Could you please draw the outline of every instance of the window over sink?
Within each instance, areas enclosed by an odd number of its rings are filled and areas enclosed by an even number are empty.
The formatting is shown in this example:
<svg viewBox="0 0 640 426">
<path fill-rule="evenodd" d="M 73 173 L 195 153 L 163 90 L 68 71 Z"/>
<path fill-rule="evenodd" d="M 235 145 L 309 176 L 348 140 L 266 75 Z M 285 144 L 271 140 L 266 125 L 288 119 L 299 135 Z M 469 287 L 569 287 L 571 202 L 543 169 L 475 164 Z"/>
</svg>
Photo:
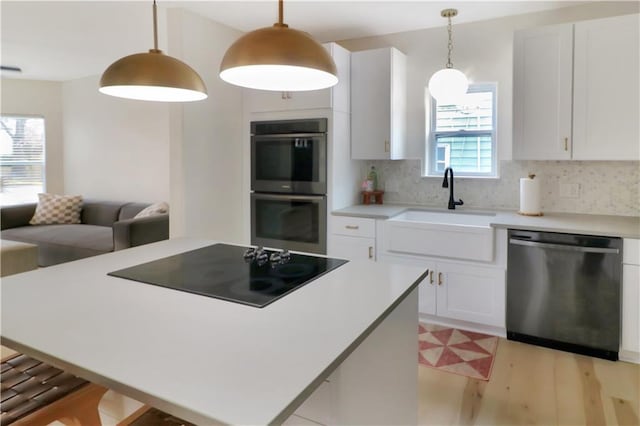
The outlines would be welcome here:
<svg viewBox="0 0 640 426">
<path fill-rule="evenodd" d="M 496 83 L 470 84 L 467 94 L 454 104 L 441 104 L 429 96 L 431 106 L 430 115 L 427 120 L 429 130 L 426 153 L 425 172 L 426 176 L 442 176 L 446 167 L 452 167 L 456 177 L 497 177 L 496 114 Z"/>
</svg>

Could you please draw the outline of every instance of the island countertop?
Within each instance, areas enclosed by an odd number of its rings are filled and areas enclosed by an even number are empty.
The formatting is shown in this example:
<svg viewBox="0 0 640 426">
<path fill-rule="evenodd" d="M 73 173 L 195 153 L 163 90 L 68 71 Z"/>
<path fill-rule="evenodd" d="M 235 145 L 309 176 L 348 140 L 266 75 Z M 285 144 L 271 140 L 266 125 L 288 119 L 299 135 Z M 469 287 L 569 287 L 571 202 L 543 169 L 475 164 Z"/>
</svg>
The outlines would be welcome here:
<svg viewBox="0 0 640 426">
<path fill-rule="evenodd" d="M 195 423 L 263 424 L 283 422 L 298 406 L 418 284 L 424 273 L 423 268 L 376 263 L 349 262 L 262 309 L 109 276 L 108 272 L 210 245 L 216 241 L 188 239 L 173 239 L 3 278 L 0 287 L 2 300 L 1 333 L 3 344 Z"/>
<path fill-rule="evenodd" d="M 494 210 L 496 211 L 481 210 L 481 212 L 496 213 L 490 220 L 490 225 L 496 228 L 506 228 L 539 231 L 571 233 L 609 236 L 627 238 L 640 238 L 640 217 L 628 216 L 599 215 L 566 213 L 546 213 L 542 216 L 523 216 L 514 211 Z M 356 205 L 333 211 L 332 215 L 341 216 L 363 217 L 377 219 L 388 219 L 409 209 L 422 209 L 432 211 L 457 213 L 455 212 L 476 211 L 472 208 L 459 208 L 453 211 L 441 208 L 420 205 L 402 204 L 388 204 L 383 205 Z"/>
</svg>

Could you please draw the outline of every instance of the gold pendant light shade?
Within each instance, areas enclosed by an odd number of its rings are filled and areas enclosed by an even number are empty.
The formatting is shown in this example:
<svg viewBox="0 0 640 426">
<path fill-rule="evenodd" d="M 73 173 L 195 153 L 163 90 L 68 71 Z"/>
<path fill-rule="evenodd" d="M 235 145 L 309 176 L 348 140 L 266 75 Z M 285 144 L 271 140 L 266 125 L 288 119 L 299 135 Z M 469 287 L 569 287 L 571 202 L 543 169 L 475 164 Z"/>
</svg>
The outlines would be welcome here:
<svg viewBox="0 0 640 426">
<path fill-rule="evenodd" d="M 205 84 L 196 71 L 186 64 L 179 60 L 153 49 L 146 53 L 139 53 L 124 57 L 111 64 L 102 75 L 99 91 L 105 94 L 118 97 L 140 100 L 173 102 L 196 101 L 206 99 L 207 95 Z"/>
<path fill-rule="evenodd" d="M 101 77 L 99 91 L 104 94 L 124 98 L 149 101 L 180 102 L 198 101 L 208 98 L 206 87 L 202 79 L 194 69 L 180 60 L 164 54 L 158 49 L 157 34 L 157 6 L 154 0 L 153 5 L 153 26 L 154 48 L 147 53 L 140 53 L 127 56 L 116 61 L 107 68 Z"/>
<path fill-rule="evenodd" d="M 305 91 L 329 88 L 338 82 L 336 65 L 326 49 L 311 37 L 308 33 L 290 28 L 282 22 L 282 0 L 280 0 L 280 21 L 271 27 L 262 28 L 248 33 L 241 37 L 227 50 L 220 67 L 220 77 L 228 83 L 254 89 L 278 91 Z"/>
</svg>

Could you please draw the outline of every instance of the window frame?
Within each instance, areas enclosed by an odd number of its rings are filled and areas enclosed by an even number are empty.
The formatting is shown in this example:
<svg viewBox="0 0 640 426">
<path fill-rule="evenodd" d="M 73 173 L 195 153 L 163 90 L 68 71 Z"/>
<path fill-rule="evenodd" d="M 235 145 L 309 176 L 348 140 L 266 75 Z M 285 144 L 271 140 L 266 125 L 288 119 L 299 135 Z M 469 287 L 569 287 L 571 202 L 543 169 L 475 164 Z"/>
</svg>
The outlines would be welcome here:
<svg viewBox="0 0 640 426">
<path fill-rule="evenodd" d="M 0 206 L 7 206 L 28 203 L 34 203 L 38 201 L 38 193 L 47 191 L 47 121 L 45 116 L 40 114 L 32 114 L 18 113 L 2 112 L 0 114 L 0 118 L 25 119 L 37 119 L 42 121 L 42 160 L 41 167 L 42 173 L 41 177 L 42 185 L 40 190 L 32 194 L 34 196 L 28 199 L 27 199 L 25 195 L 19 195 L 15 197 L 8 197 L 0 196 Z"/>
<path fill-rule="evenodd" d="M 482 136 L 490 134 L 491 138 L 491 172 L 472 172 L 458 171 L 454 170 L 456 177 L 479 178 L 498 178 L 497 125 L 497 83 L 471 83 L 467 93 L 492 92 L 492 130 L 466 130 L 444 131 L 436 131 L 437 117 L 437 101 L 429 95 L 430 99 L 430 111 L 427 142 L 426 147 L 425 176 L 430 177 L 442 177 L 442 172 L 436 170 L 437 160 L 436 150 L 438 145 L 437 140 L 437 136 L 444 136 L 451 137 L 462 136 L 466 137 L 473 136 Z"/>
</svg>

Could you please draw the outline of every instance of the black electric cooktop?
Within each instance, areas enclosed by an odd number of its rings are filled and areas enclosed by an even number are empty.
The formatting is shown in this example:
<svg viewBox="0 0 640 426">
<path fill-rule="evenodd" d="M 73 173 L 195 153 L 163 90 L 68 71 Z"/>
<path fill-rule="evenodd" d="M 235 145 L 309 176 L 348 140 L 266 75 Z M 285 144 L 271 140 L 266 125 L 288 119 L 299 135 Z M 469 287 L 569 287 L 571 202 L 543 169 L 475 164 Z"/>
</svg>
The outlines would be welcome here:
<svg viewBox="0 0 640 426">
<path fill-rule="evenodd" d="M 261 308 L 269 304 L 347 262 L 343 260 L 291 253 L 287 251 L 264 250 L 260 248 L 236 246 L 225 244 L 216 244 L 108 273 L 113 276 L 234 302 Z"/>
</svg>

